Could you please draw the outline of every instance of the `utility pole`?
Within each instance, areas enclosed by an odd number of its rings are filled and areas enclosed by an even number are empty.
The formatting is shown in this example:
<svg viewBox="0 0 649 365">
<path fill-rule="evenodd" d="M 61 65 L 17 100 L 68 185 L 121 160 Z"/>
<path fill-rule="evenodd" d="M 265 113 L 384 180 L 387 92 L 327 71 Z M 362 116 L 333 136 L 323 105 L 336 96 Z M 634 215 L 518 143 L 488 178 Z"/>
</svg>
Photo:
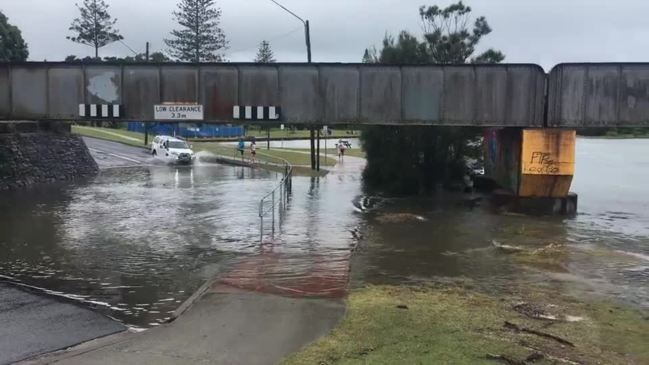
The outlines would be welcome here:
<svg viewBox="0 0 649 365">
<path fill-rule="evenodd" d="M 311 48 L 310 31 L 310 25 L 308 20 L 305 20 L 279 3 L 275 0 L 269 0 L 299 20 L 304 24 L 305 30 L 305 38 L 307 50 L 307 58 L 308 64 L 312 62 Z M 317 169 L 316 165 L 315 136 L 315 131 L 314 126 L 310 126 L 310 141 L 311 167 L 313 171 Z"/>
<path fill-rule="evenodd" d="M 147 146 L 148 144 L 148 123 L 146 122 L 143 123 L 144 131 L 144 145 Z"/>
<path fill-rule="evenodd" d="M 325 161 L 327 161 L 328 154 L 327 147 L 328 128 L 329 127 L 325 126 L 323 128 L 324 137 L 325 149 Z"/>
<path fill-rule="evenodd" d="M 315 148 L 315 131 L 313 127 L 314 126 L 310 126 L 310 138 L 311 162 L 312 170 L 316 170 L 316 165 L 315 152 L 314 154 Z"/>
<path fill-rule="evenodd" d="M 311 49 L 310 32 L 310 28 L 309 21 L 303 19 L 293 12 L 288 9 L 284 6 L 279 3 L 275 0 L 269 0 L 271 1 L 278 6 L 299 20 L 304 24 L 305 30 L 305 36 L 307 51 L 307 55 L 308 63 L 311 63 Z"/>
<path fill-rule="evenodd" d="M 317 159 L 316 170 L 319 171 L 320 171 L 320 128 L 318 128 L 317 131 Z"/>
<path fill-rule="evenodd" d="M 311 63 L 312 61 L 311 49 L 310 30 L 309 20 L 304 21 L 305 27 L 305 31 L 306 43 L 307 51 L 308 63 Z"/>
<path fill-rule="evenodd" d="M 310 142 L 311 166 L 312 170 L 316 170 L 319 171 L 319 152 L 318 150 L 317 167 L 316 165 L 316 161 L 314 145 L 314 128 L 315 127 L 311 126 L 310 137 Z M 305 31 L 305 36 L 307 51 L 307 56 L 308 64 L 312 62 L 311 46 L 310 33 L 310 25 L 308 20 L 304 21 Z M 318 140 L 318 148 L 319 146 L 319 138 Z"/>
<path fill-rule="evenodd" d="M 144 145 L 147 146 L 148 144 L 148 123 L 145 122 L 144 125 Z M 146 49 L 145 56 L 145 60 L 148 64 L 150 58 L 149 55 L 150 43 L 148 42 L 146 42 Z"/>
</svg>

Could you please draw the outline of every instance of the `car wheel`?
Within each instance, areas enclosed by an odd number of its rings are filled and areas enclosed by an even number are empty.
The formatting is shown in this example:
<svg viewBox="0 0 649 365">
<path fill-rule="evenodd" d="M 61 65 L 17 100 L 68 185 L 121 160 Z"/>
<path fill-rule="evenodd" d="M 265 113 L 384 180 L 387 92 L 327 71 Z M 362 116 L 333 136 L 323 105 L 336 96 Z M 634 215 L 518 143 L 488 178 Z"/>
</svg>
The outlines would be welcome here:
<svg viewBox="0 0 649 365">
<path fill-rule="evenodd" d="M 156 150 L 153 150 L 152 155 L 154 156 L 158 155 L 157 154 Z"/>
</svg>

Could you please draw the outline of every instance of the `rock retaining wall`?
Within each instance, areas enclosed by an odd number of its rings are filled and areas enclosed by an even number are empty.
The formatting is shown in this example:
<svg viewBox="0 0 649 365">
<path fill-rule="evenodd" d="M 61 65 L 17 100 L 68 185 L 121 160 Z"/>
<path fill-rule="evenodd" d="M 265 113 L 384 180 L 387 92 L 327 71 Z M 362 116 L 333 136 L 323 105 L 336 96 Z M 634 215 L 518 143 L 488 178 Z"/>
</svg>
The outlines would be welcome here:
<svg viewBox="0 0 649 365">
<path fill-rule="evenodd" d="M 0 133 L 0 190 L 18 189 L 38 184 L 70 180 L 95 174 L 98 170 L 97 165 L 80 136 L 75 136 L 68 133 L 44 132 L 35 132 L 33 133 Z"/>
</svg>

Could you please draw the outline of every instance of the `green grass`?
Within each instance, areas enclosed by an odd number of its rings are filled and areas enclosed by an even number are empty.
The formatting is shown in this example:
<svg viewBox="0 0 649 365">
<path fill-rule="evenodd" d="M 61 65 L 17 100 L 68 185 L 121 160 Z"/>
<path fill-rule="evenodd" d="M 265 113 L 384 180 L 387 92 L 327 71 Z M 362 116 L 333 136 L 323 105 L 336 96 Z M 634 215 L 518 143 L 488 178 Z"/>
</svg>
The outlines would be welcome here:
<svg viewBox="0 0 649 365">
<path fill-rule="evenodd" d="M 144 134 L 135 132 L 131 132 L 119 129 L 114 129 L 91 127 L 72 125 L 72 132 L 79 135 L 122 143 L 139 147 L 144 147 Z M 283 158 L 293 165 L 310 165 L 310 156 L 299 151 L 292 151 L 280 149 L 276 149 L 266 150 L 259 145 L 257 158 L 262 161 L 277 163 L 281 162 L 276 158 Z M 191 142 L 196 152 L 201 151 L 206 151 L 221 155 L 228 157 L 240 157 L 235 146 L 222 144 L 211 142 Z M 329 156 L 326 160 L 322 154 L 321 159 L 321 166 L 325 167 L 330 166 L 334 166 L 338 161 L 334 158 Z M 250 159 L 249 142 L 246 142 L 247 148 L 244 155 L 245 159 Z M 150 135 L 149 142 L 155 137 Z"/>
<path fill-rule="evenodd" d="M 81 126 L 73 125 L 72 128 L 72 133 L 83 136 L 112 141 L 138 147 L 144 147 L 144 134 L 135 132 L 132 132 L 120 129 L 113 129 Z M 153 137 L 149 135 L 149 141 L 150 143 Z"/>
<path fill-rule="evenodd" d="M 282 130 L 278 128 L 271 128 L 270 134 L 271 138 L 310 138 L 310 131 L 305 129 L 306 130 L 287 130 L 289 129 Z M 355 138 L 360 135 L 360 131 L 354 131 L 354 134 L 348 134 L 348 130 L 338 130 L 334 129 L 332 135 L 327 138 Z M 258 138 L 266 138 L 267 134 L 266 130 L 255 130 L 248 130 L 246 133 L 246 137 L 250 137 L 254 136 Z"/>
<path fill-rule="evenodd" d="M 257 152 L 257 159 L 268 162 L 275 163 L 279 163 L 278 158 L 284 159 L 293 165 L 310 165 L 310 155 L 294 151 L 290 151 L 278 149 L 274 149 L 268 150 L 258 147 Z M 235 146 L 216 143 L 194 142 L 193 144 L 195 151 L 206 151 L 221 155 L 228 157 L 240 158 L 239 153 Z M 333 166 L 338 162 L 333 158 L 327 158 L 325 161 L 324 156 L 321 156 L 321 166 Z M 249 143 L 246 143 L 246 150 L 244 153 L 244 158 L 248 160 L 251 158 L 249 147 Z"/>
<path fill-rule="evenodd" d="M 345 155 L 355 157 L 362 158 L 366 158 L 366 154 L 364 150 L 357 148 L 352 149 L 348 149 L 345 151 Z M 329 148 L 327 151 L 327 156 L 332 157 L 337 159 L 337 150 L 334 148 Z M 283 148 L 283 150 L 301 152 L 309 152 L 309 149 L 289 148 Z M 321 155 L 324 155 L 324 149 L 321 145 Z"/>
<path fill-rule="evenodd" d="M 487 358 L 487 354 L 502 355 L 521 362 L 536 351 L 545 355 L 537 364 L 564 363 L 553 359 L 564 359 L 578 363 L 633 364 L 649 364 L 649 323 L 645 314 L 606 303 L 584 304 L 558 297 L 550 291 L 529 297 L 496 298 L 457 288 L 371 286 L 352 291 L 347 301 L 348 309 L 339 327 L 330 334 L 284 360 L 283 365 L 304 364 L 499 364 Z M 548 325 L 547 321 L 530 318 L 513 310 L 513 305 L 522 299 L 560 313 L 584 317 L 580 322 L 557 321 Z M 503 326 L 505 321 L 527 328 L 554 335 L 574 343 L 575 347 L 562 345 L 554 340 L 508 329 Z M 408 306 L 402 309 L 397 306 Z"/>
</svg>

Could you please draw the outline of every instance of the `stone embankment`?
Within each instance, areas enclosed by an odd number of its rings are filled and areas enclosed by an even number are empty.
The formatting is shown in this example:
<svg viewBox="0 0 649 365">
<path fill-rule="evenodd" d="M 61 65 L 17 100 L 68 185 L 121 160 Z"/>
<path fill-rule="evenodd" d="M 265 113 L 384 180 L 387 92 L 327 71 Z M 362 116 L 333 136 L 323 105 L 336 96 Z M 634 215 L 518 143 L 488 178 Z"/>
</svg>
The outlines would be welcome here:
<svg viewBox="0 0 649 365">
<path fill-rule="evenodd" d="M 13 123 L 1 122 L 0 127 L 0 191 L 24 188 L 32 185 L 72 180 L 97 173 L 98 167 L 80 136 L 72 135 L 63 128 L 43 128 L 34 123 Z"/>
</svg>

